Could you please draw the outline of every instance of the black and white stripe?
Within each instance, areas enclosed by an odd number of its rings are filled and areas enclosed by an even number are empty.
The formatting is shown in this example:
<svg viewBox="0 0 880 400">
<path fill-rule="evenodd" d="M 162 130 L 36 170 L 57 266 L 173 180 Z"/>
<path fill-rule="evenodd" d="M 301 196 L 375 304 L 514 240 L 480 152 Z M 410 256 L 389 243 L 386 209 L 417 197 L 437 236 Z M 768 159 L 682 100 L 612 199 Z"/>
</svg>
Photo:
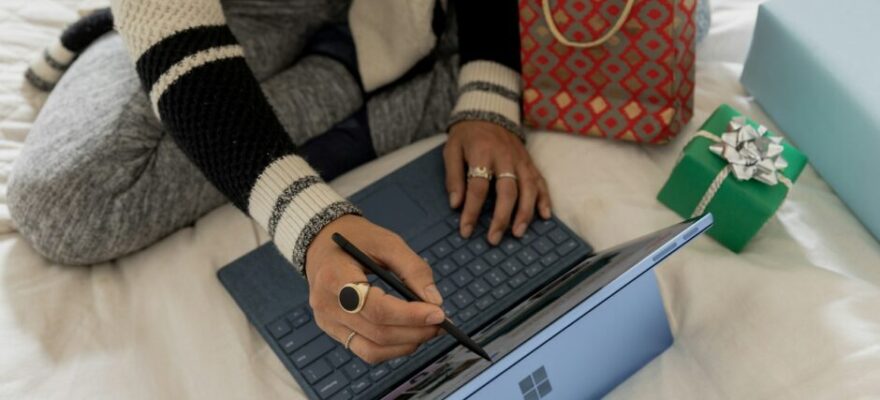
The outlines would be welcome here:
<svg viewBox="0 0 880 400">
<path fill-rule="evenodd" d="M 243 57 L 243 50 L 226 25 L 219 2 L 215 0 L 114 0 L 113 7 L 119 30 L 133 58 L 143 86 L 149 93 L 155 111 L 180 147 L 212 183 L 237 206 L 270 232 L 274 242 L 298 269 L 302 270 L 306 249 L 318 231 L 340 215 L 358 213 L 357 209 L 325 184 L 307 162 L 295 154 L 296 148 L 279 122 Z"/>
<path fill-rule="evenodd" d="M 31 64 L 25 74 L 26 81 L 36 88 L 42 91 L 50 91 L 60 79 L 64 72 L 80 53 L 91 43 L 99 37 L 113 29 L 113 19 L 109 8 L 104 8 L 86 16 L 74 23 L 64 30 L 60 39 L 51 45 L 35 60 Z"/>
<path fill-rule="evenodd" d="M 521 116 L 520 101 L 521 85 L 519 73 L 501 64 L 492 61 L 476 60 L 463 65 L 459 76 L 459 97 L 450 117 L 450 125 L 467 120 L 478 120 L 496 123 L 524 139 L 521 127 Z"/>
</svg>

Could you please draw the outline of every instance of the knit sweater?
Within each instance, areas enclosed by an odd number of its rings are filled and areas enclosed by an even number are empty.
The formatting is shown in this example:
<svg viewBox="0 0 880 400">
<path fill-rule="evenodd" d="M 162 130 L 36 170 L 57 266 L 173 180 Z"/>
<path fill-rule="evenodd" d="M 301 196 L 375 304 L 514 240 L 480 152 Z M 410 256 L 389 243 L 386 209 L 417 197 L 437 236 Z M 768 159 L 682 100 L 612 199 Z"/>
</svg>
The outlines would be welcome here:
<svg viewBox="0 0 880 400">
<path fill-rule="evenodd" d="M 266 229 L 279 249 L 303 273 L 306 250 L 319 231 L 330 222 L 343 215 L 359 213 L 358 209 L 331 189 L 297 152 L 272 110 L 244 59 L 242 48 L 227 26 L 219 0 L 112 0 L 112 12 L 116 29 L 124 39 L 142 83 L 149 95 L 154 111 L 181 148 L 212 183 L 238 207 Z M 520 132 L 520 91 L 517 4 L 511 0 L 482 0 L 478 2 L 461 0 L 455 4 L 459 33 L 461 68 L 459 79 L 460 94 L 449 123 L 477 119 L 495 122 L 514 132 Z M 349 14 L 363 87 L 368 91 L 392 82 L 430 53 L 436 41 L 428 15 L 434 15 L 434 0 L 355 0 Z"/>
</svg>

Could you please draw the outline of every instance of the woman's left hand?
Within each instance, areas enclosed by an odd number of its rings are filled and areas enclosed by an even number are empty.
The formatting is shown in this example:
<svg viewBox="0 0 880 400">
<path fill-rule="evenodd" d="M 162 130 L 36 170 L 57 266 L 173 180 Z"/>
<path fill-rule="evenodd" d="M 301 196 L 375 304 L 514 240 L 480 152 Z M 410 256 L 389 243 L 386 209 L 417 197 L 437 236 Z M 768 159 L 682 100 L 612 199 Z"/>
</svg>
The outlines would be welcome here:
<svg viewBox="0 0 880 400">
<path fill-rule="evenodd" d="M 514 236 L 520 237 L 525 233 L 537 207 L 542 218 L 546 219 L 551 217 L 551 202 L 546 182 L 535 166 L 522 141 L 514 134 L 497 124 L 481 121 L 462 121 L 451 127 L 448 140 L 444 148 L 444 157 L 446 169 L 446 186 L 451 207 L 457 208 L 463 205 L 460 228 L 461 236 L 469 237 L 473 232 L 492 183 L 496 186 L 496 202 L 487 238 L 492 245 L 498 245 L 509 226 Z M 492 180 L 476 177 L 466 178 L 468 168 L 487 167 L 496 178 Z M 496 177 L 500 174 L 512 174 L 517 178 L 505 177 Z"/>
</svg>

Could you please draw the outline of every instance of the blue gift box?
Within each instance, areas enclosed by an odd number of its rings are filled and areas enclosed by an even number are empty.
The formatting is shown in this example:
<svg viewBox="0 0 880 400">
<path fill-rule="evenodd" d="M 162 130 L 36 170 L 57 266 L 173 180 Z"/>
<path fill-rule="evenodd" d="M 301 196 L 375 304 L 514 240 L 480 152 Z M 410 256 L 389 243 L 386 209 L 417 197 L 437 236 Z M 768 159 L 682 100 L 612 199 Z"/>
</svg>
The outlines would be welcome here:
<svg viewBox="0 0 880 400">
<path fill-rule="evenodd" d="M 760 7 L 753 39 L 741 80 L 747 89 L 787 136 L 811 159 L 811 163 L 875 237 L 880 238 L 880 187 L 873 178 L 880 167 L 880 53 L 877 48 L 880 41 L 880 0 L 771 0 Z"/>
</svg>

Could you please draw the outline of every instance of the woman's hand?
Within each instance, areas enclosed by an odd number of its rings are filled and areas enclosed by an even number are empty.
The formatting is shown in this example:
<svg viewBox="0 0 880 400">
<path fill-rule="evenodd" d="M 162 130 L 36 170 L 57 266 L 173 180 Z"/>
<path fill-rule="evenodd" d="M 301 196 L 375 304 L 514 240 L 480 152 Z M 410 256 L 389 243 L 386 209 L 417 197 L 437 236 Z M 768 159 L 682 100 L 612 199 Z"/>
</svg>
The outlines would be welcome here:
<svg viewBox="0 0 880 400">
<path fill-rule="evenodd" d="M 317 325 L 331 337 L 344 344 L 351 331 L 356 333 L 350 343 L 350 350 L 366 362 L 373 364 L 412 353 L 422 343 L 439 334 L 439 325 L 446 317 L 439 305 L 443 303 L 441 296 L 434 283 L 432 270 L 418 255 L 413 252 L 399 236 L 358 216 L 348 215 L 331 222 L 322 229 L 308 248 L 305 268 L 310 290 L 309 302 Z M 338 294 L 343 286 L 349 283 L 368 281 L 365 272 L 359 264 L 332 241 L 331 234 L 338 231 L 379 263 L 395 273 L 411 289 L 428 302 L 408 302 L 387 294 L 380 288 L 370 287 L 363 309 L 357 314 L 347 314 L 338 303 Z"/>
<path fill-rule="evenodd" d="M 516 210 L 512 225 L 513 236 L 522 237 L 534 215 L 535 207 L 543 219 L 551 218 L 551 201 L 545 180 L 534 165 L 523 143 L 518 137 L 497 124 L 480 121 L 463 121 L 452 126 L 444 151 L 446 170 L 446 184 L 451 207 L 456 208 L 464 205 L 461 217 L 460 234 L 466 238 L 472 234 L 490 187 L 490 181 L 482 178 L 466 178 L 468 167 L 487 167 L 496 175 L 503 173 L 513 173 L 518 179 L 496 178 L 494 182 L 496 191 L 496 202 L 487 240 L 495 246 L 500 242 L 503 234 L 511 224 L 511 217 L 516 206 Z"/>
</svg>

